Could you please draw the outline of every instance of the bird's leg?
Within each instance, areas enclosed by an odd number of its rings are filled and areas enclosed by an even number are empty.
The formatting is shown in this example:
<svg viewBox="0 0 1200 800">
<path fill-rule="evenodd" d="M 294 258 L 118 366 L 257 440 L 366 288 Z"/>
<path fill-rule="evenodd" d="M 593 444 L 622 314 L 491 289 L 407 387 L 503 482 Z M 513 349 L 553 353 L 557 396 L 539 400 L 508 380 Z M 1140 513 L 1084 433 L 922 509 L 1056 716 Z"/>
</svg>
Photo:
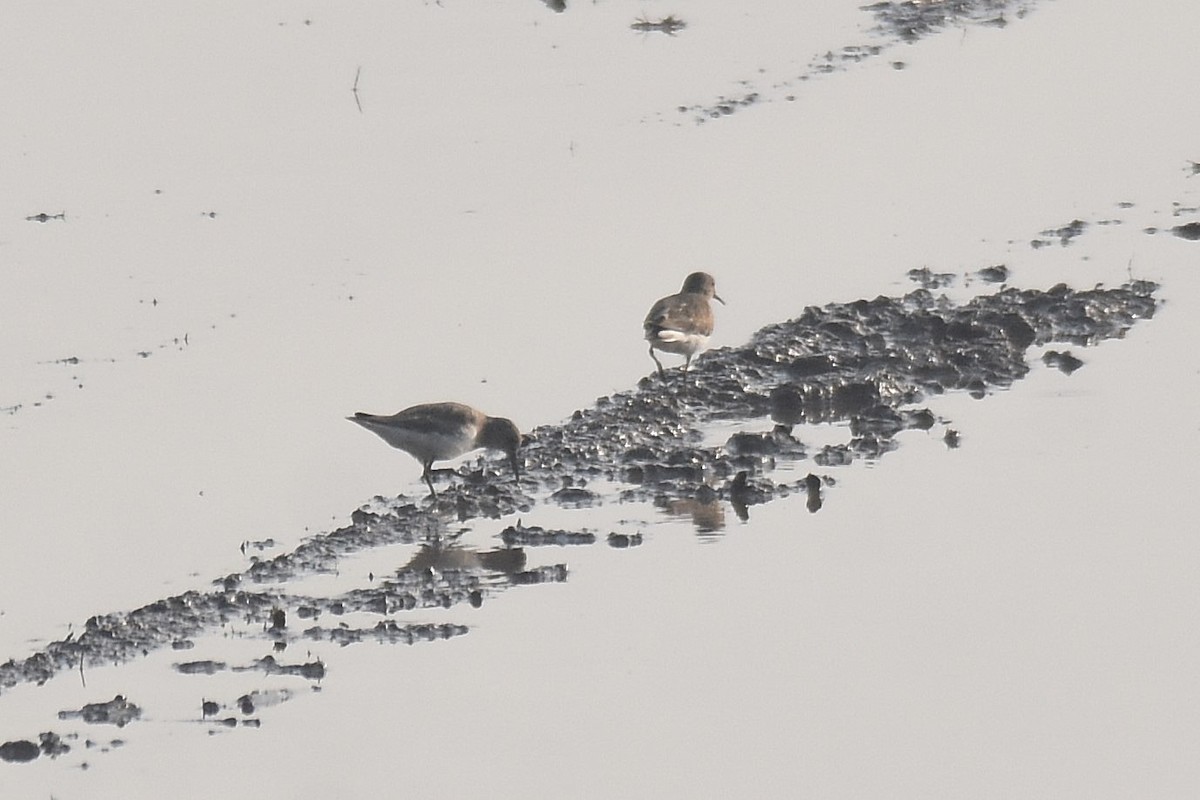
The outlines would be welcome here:
<svg viewBox="0 0 1200 800">
<path fill-rule="evenodd" d="M 655 354 L 653 344 L 649 348 L 649 353 L 656 364 L 658 373 L 661 378 L 665 379 L 665 372 L 660 362 Z"/>
<path fill-rule="evenodd" d="M 432 463 L 432 458 L 431 460 L 425 461 L 423 465 L 423 477 L 429 488 L 431 493 L 431 497 L 436 500 L 437 495 L 431 479 L 430 470 Z"/>
<path fill-rule="evenodd" d="M 691 353 L 685 356 L 684 374 L 686 374 L 689 370 L 690 366 L 690 362 L 692 358 Z"/>
</svg>

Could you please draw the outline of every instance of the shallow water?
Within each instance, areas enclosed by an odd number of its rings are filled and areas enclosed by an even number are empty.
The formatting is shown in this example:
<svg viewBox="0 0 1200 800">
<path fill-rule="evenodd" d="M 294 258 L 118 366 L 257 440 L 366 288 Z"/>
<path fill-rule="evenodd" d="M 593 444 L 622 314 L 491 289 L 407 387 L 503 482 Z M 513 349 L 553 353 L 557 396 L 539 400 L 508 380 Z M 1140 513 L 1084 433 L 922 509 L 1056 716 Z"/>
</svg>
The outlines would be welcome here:
<svg viewBox="0 0 1200 800">
<path fill-rule="evenodd" d="M 9 165 L 0 227 L 1 407 L 0 512 L 5 558 L 0 596 L 0 656 L 20 658 L 83 628 L 86 620 L 199 588 L 319 532 L 338 529 L 374 494 L 421 493 L 416 463 L 353 431 L 345 414 L 452 398 L 514 417 L 525 430 L 558 421 L 651 372 L 638 327 L 647 307 L 695 267 L 714 272 L 723 298 L 713 345 L 741 346 L 756 329 L 822 304 L 910 292 L 909 268 L 964 274 L 1004 262 L 1016 287 L 1117 285 L 1133 277 L 1161 282 L 1162 309 L 1120 339 L 1072 351 L 1085 365 L 1069 377 L 1030 353 L 1030 374 L 1007 391 L 930 397 L 927 405 L 962 437 L 954 451 L 935 432 L 905 431 L 887 457 L 838 469 L 816 515 L 800 495 L 753 508 L 746 524 L 725 504 L 717 532 L 638 502 L 571 511 L 539 502 L 524 524 L 644 535 L 640 547 L 529 547 L 527 570 L 570 562 L 568 580 L 509 589 L 483 605 L 396 613 L 396 623 L 469 625 L 470 634 L 411 645 L 291 643 L 279 661 L 325 664 L 323 681 L 252 671 L 183 676 L 171 664 L 209 658 L 246 666 L 271 650 L 261 624 L 236 621 L 176 650 L 3 690 L 0 741 L 75 734 L 70 753 L 0 770 L 6 796 L 145 797 L 186 784 L 237 797 L 263 793 L 257 774 L 272 767 L 268 796 L 362 795 L 401 780 L 419 794 L 641 795 L 1183 796 L 1196 790 L 1192 618 L 1198 606 L 1191 478 L 1196 445 L 1196 244 L 1163 231 L 1194 219 L 1197 111 L 1178 90 L 1196 67 L 1192 5 L 1166 2 L 1137 12 L 1057 0 L 1006 26 L 963 25 L 908 45 L 877 37 L 855 4 L 745 8 L 693 3 L 676 38 L 627 29 L 647 9 L 623 3 L 520 7 L 411 4 L 368 13 L 293 6 L 188 10 L 15 8 L 3 61 L 5 107 L 23 123 L 0 132 Z M 356 553 L 302 588 L 331 595 L 409 562 L 415 544 Z M 145 711 L 121 729 L 56 716 L 122 694 Z M 804 81 L 814 57 L 873 42 L 887 51 Z M 750 91 L 762 99 L 703 125 L 682 111 Z M 494 550 L 507 520 L 464 523 L 466 544 Z M 236 700 L 252 690 L 290 690 L 290 699 L 243 715 Z M 201 700 L 218 702 L 221 718 L 258 719 L 262 726 L 227 728 L 202 717 Z M 958 300 L 994 289 L 962 276 L 946 291 Z M 834 425 L 796 431 L 807 445 L 845 436 Z M 1050 231 L 1078 219 L 1089 224 L 1064 246 Z M 276 548 L 242 555 L 240 544 L 270 538 Z M 350 91 L 359 66 L 360 114 Z"/>
</svg>

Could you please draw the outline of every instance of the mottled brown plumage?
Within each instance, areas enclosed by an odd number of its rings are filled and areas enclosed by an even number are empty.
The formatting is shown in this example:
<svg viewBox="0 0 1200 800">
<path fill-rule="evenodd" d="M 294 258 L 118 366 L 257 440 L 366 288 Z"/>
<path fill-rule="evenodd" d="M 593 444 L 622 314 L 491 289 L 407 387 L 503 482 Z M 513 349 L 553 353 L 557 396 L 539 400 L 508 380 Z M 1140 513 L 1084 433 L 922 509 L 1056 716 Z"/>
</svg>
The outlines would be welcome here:
<svg viewBox="0 0 1200 800">
<path fill-rule="evenodd" d="M 660 377 L 665 377 L 665 371 L 654 353 L 655 349 L 685 356 L 684 372 L 688 370 L 692 357 L 706 345 L 713 330 L 713 315 L 709 300 L 714 299 L 725 303 L 715 292 L 715 281 L 709 273 L 697 272 L 687 276 L 680 292 L 660 299 L 651 308 L 644 322 L 645 339 L 650 343 L 649 352 L 657 367 Z"/>
</svg>

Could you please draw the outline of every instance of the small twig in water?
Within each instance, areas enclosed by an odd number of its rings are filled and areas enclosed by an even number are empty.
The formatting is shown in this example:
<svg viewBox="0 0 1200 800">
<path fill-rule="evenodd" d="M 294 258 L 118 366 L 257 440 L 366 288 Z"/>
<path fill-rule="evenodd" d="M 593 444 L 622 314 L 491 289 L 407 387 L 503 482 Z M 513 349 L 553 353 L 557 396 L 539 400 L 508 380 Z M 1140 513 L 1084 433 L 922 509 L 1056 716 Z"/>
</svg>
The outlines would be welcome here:
<svg viewBox="0 0 1200 800">
<path fill-rule="evenodd" d="M 361 72 L 361 64 L 357 68 L 352 91 L 358 109 L 361 115 L 363 111 L 358 93 L 358 85 Z"/>
</svg>

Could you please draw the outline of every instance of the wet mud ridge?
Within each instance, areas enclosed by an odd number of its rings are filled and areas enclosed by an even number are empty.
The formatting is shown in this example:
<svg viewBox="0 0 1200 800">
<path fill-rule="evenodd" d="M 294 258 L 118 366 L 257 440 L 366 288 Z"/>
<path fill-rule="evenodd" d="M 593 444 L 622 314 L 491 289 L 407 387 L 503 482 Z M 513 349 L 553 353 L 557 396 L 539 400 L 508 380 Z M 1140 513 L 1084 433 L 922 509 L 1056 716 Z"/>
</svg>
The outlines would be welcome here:
<svg viewBox="0 0 1200 800">
<path fill-rule="evenodd" d="M 995 389 L 1006 388 L 1029 372 L 1028 349 L 1053 343 L 1083 347 L 1123 335 L 1137 320 L 1154 315 L 1156 285 L 1139 280 L 1118 288 L 1077 291 L 1061 285 L 1046 291 L 1006 289 L 959 306 L 923 288 L 898 298 L 886 297 L 808 309 L 796 319 L 761 329 L 747 346 L 710 351 L 689 372 L 644 379 L 637 390 L 600 399 L 594 408 L 577 412 L 566 424 L 539 428 L 531 433 L 524 454 L 530 478 L 538 477 L 553 502 L 567 492 L 573 506 L 602 497 L 586 487 L 597 480 L 621 486 L 619 499 L 649 501 L 662 505 L 673 499 L 727 499 L 736 507 L 796 492 L 811 492 L 811 476 L 789 483 L 775 483 L 768 475 L 776 459 L 797 460 L 806 456 L 806 446 L 792 434 L 798 424 L 848 422 L 849 439 L 810 454 L 818 467 L 842 466 L 860 458 L 877 459 L 896 447 L 895 435 L 907 429 L 930 429 L 940 421 L 919 403 L 928 396 L 963 390 L 980 399 Z M 717 422 L 768 417 L 777 424 L 769 432 L 737 432 L 722 445 L 702 447 L 704 426 Z M 1052 361 L 1073 371 L 1082 363 L 1069 352 L 1053 351 Z M 947 443 L 957 443 L 957 434 L 947 428 Z"/>
<path fill-rule="evenodd" d="M 645 378 L 633 389 L 602 398 L 561 424 L 540 426 L 525 437 L 521 482 L 481 458 L 460 468 L 436 498 L 377 498 L 352 514 L 349 526 L 307 539 L 293 550 L 273 557 L 253 557 L 245 570 L 214 580 L 211 589 L 168 597 L 133 611 L 93 616 L 78 631 L 24 659 L 0 663 L 0 695 L 17 684 L 44 682 L 60 673 L 126 662 L 167 647 L 187 654 L 173 665 L 176 676 L 235 672 L 317 683 L 327 678 L 327 663 L 311 657 L 289 658 L 292 643 L 305 653 L 312 642 L 418 644 L 469 633 L 469 625 L 415 623 L 396 616 L 422 608 L 478 607 L 510 589 L 566 581 L 568 556 L 574 547 L 634 548 L 643 542 L 641 532 L 559 531 L 515 523 L 505 528 L 490 551 L 460 545 L 464 521 L 520 515 L 543 503 L 578 509 L 610 502 L 642 503 L 693 516 L 698 528 L 718 528 L 726 507 L 744 519 L 754 505 L 797 494 L 813 513 L 835 492 L 834 472 L 861 459 L 878 460 L 897 447 L 897 435 L 908 430 L 935 430 L 951 448 L 959 445 L 959 434 L 922 405 L 932 395 L 964 391 L 980 399 L 1021 379 L 1038 360 L 1069 374 L 1085 364 L 1072 350 L 1122 336 L 1138 321 L 1155 315 L 1157 284 L 1135 281 L 1119 287 L 1079 291 L 1060 285 L 1043 291 L 1006 288 L 959 305 L 923 286 L 905 295 L 806 308 L 798 318 L 762 328 L 746 346 L 709 351 L 686 374 L 677 369 Z M 340 561 L 351 554 L 391 545 L 414 545 L 396 571 L 327 597 L 294 589 L 307 576 L 337 572 Z M 225 726 L 258 726 L 257 708 L 289 699 L 294 693 L 256 689 L 223 702 L 197 696 L 197 722 Z M 0 744 L 0 758 L 18 761 L 70 752 L 70 735 L 31 732 L 31 739 Z M 241 662 L 203 657 L 229 645 L 214 633 L 237 626 L 241 640 L 260 641 L 264 655 Z M 846 440 L 813 448 L 803 442 L 813 425 L 830 426 Z M 776 463 L 811 460 L 812 472 L 777 470 Z M 137 697 L 113 700 L 122 712 L 147 706 Z M 60 718 L 89 720 L 96 717 L 86 708 Z M 550 562 L 530 567 L 531 552 Z M 1030 348 L 1051 346 L 1044 354 L 1031 356 Z M 139 725 L 138 713 L 120 718 Z"/>
</svg>

